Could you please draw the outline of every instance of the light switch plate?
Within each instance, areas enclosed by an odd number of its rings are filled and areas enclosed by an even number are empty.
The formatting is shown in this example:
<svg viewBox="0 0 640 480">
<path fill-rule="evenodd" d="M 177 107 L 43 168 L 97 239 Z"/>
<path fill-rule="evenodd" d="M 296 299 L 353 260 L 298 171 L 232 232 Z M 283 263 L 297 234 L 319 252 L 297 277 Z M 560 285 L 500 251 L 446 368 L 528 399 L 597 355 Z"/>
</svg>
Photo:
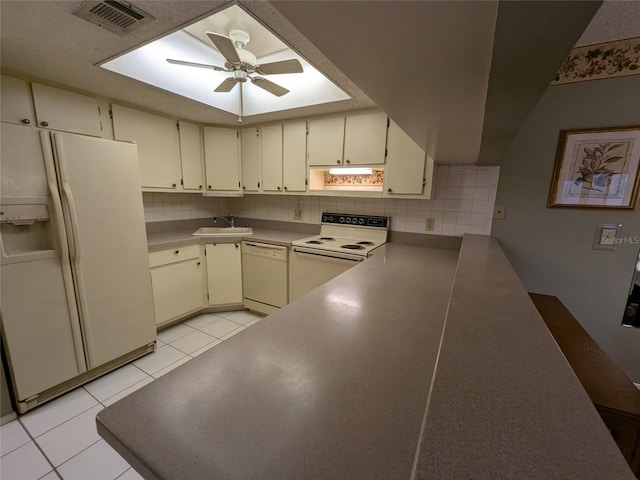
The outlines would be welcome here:
<svg viewBox="0 0 640 480">
<path fill-rule="evenodd" d="M 618 231 L 622 226 L 622 224 L 597 224 L 594 234 L 593 243 L 593 250 L 602 250 L 615 251 L 617 244 L 616 242 Z"/>
<path fill-rule="evenodd" d="M 505 217 L 505 212 L 506 206 L 503 204 L 495 204 L 494 207 L 493 215 L 493 219 L 504 219 Z"/>
</svg>

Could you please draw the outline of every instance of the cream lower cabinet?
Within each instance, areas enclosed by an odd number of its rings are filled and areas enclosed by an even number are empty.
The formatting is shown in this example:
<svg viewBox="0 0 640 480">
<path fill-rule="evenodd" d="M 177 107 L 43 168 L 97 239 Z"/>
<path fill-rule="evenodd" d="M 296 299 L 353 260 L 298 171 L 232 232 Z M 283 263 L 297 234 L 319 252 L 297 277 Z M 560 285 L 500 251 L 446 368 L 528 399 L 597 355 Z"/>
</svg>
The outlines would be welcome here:
<svg viewBox="0 0 640 480">
<path fill-rule="evenodd" d="M 225 243 L 209 244 L 205 245 L 205 249 L 207 269 L 207 280 L 209 305 L 243 304 L 242 279 L 241 254 L 240 242 L 235 243 Z"/>
<path fill-rule="evenodd" d="M 157 251 L 149 254 L 156 321 L 156 325 L 160 326 L 199 310 L 205 306 L 205 269 L 201 257 L 199 244 L 184 247 Z"/>
</svg>

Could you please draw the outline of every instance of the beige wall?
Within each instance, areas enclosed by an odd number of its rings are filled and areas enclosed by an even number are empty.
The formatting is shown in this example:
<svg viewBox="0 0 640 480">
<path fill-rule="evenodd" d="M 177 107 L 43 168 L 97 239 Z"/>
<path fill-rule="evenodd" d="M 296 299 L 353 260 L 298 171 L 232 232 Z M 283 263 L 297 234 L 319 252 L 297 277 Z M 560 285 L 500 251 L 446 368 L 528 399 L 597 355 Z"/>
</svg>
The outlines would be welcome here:
<svg viewBox="0 0 640 480">
<path fill-rule="evenodd" d="M 512 142 L 502 163 L 496 203 L 506 203 L 506 219 L 493 222 L 492 234 L 497 237 L 527 290 L 557 296 L 612 358 L 636 383 L 640 383 L 640 329 L 625 328 L 620 325 L 640 245 L 621 244 L 615 252 L 593 250 L 592 245 L 596 223 L 622 223 L 620 235 L 627 237 L 640 237 L 640 205 L 633 211 L 597 209 L 550 209 L 546 207 L 560 129 L 640 125 L 640 75 L 549 87 Z"/>
</svg>

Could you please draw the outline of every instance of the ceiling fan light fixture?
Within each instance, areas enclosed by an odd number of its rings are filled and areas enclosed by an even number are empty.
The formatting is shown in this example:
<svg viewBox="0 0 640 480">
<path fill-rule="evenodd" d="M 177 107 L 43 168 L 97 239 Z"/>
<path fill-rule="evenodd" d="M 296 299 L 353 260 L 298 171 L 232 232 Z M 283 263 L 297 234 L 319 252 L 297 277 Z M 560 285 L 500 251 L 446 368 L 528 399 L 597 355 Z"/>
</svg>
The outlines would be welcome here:
<svg viewBox="0 0 640 480">
<path fill-rule="evenodd" d="M 242 70 L 236 70 L 233 72 L 234 76 L 234 80 L 237 82 L 241 82 L 243 83 L 247 81 L 248 75 L 246 71 Z"/>
<path fill-rule="evenodd" d="M 249 68 L 253 69 L 257 63 L 257 59 L 253 53 L 245 49 L 236 49 L 237 53 L 240 58 L 242 67 Z"/>
<path fill-rule="evenodd" d="M 250 41 L 250 35 L 245 31 L 237 29 L 234 29 L 229 32 L 229 37 L 233 42 L 236 48 L 242 48 L 246 46 Z"/>
</svg>

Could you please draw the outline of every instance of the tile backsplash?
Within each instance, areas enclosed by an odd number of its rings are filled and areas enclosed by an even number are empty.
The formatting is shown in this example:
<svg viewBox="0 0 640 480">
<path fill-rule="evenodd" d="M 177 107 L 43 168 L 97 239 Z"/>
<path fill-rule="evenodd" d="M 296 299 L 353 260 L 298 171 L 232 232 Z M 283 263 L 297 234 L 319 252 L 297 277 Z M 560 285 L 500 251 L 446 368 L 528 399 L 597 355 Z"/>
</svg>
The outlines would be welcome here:
<svg viewBox="0 0 640 480">
<path fill-rule="evenodd" d="M 322 211 L 330 211 L 363 214 L 387 215 L 391 217 L 391 231 L 446 235 L 460 235 L 464 233 L 490 234 L 499 174 L 499 166 L 435 165 L 431 200 L 403 199 L 357 198 L 349 197 L 262 195 L 249 195 L 229 198 L 205 197 L 193 194 L 143 193 L 146 222 L 151 222 L 198 218 L 230 214 L 240 217 L 293 222 L 295 209 L 302 210 L 302 223 L 319 224 Z M 427 217 L 434 219 L 434 229 L 430 232 L 425 231 Z"/>
<path fill-rule="evenodd" d="M 189 193 L 159 193 L 143 192 L 143 198 L 145 221 L 146 223 L 155 222 L 202 218 L 206 218 L 215 215 L 227 215 L 227 208 L 228 198 L 220 197 L 203 197 L 202 195 Z"/>
</svg>

